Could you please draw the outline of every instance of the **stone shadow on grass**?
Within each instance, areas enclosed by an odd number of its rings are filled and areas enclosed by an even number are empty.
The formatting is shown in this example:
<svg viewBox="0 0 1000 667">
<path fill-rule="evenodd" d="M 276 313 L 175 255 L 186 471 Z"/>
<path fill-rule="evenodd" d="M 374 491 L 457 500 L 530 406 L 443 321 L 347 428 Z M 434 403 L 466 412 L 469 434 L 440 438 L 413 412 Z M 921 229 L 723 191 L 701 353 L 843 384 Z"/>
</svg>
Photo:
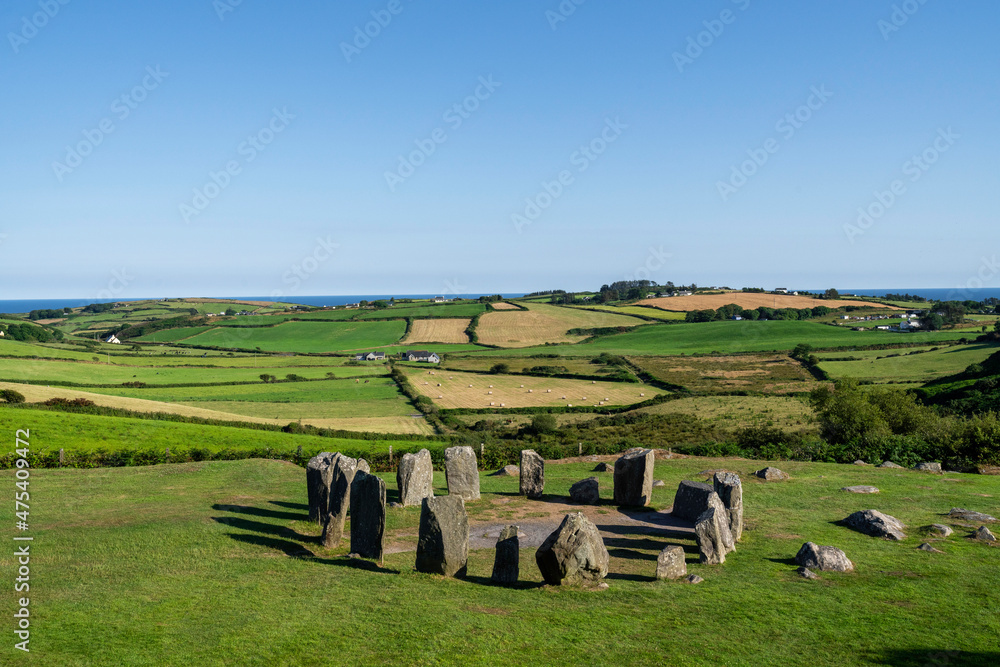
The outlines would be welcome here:
<svg viewBox="0 0 1000 667">
<path fill-rule="evenodd" d="M 519 590 L 525 590 L 541 588 L 547 585 L 543 582 L 536 582 L 520 580 L 513 584 L 500 584 L 493 581 L 491 577 L 471 575 L 465 575 L 461 577 L 456 577 L 458 580 L 485 586 L 500 588 L 505 588 Z"/>
<path fill-rule="evenodd" d="M 315 562 L 322 564 L 348 568 L 383 574 L 400 574 L 401 571 L 381 566 L 375 561 L 347 556 L 341 556 L 332 558 L 314 558 Z"/>
<path fill-rule="evenodd" d="M 779 564 L 787 565 L 792 566 L 797 566 L 800 564 L 793 558 L 768 558 L 766 560 Z"/>
<path fill-rule="evenodd" d="M 249 520 L 238 517 L 211 517 L 214 521 L 240 529 L 263 534 L 267 534 L 304 541 L 315 542 L 321 539 L 316 536 L 300 534 L 289 528 L 279 525 Z"/>
<path fill-rule="evenodd" d="M 234 540 L 283 552 L 287 556 L 296 558 L 313 557 L 315 554 L 300 544 L 287 540 L 277 539 L 261 535 L 242 533 L 228 533 L 226 534 Z"/>
<path fill-rule="evenodd" d="M 609 571 L 605 578 L 609 580 L 618 580 L 648 583 L 656 580 L 655 576 L 632 573 L 622 573 Z"/>
<path fill-rule="evenodd" d="M 658 540 L 635 538 L 630 539 L 626 538 L 604 538 L 604 543 L 609 552 L 609 554 L 616 557 L 646 560 L 656 560 L 660 551 L 668 544 Z M 656 554 L 652 554 L 642 553 L 638 550 L 656 551 Z"/>
<path fill-rule="evenodd" d="M 272 501 L 274 500 L 268 502 L 270 504 L 290 509 L 294 509 L 301 510 L 307 512 L 309 508 L 307 503 L 296 503 L 284 501 Z"/>
<path fill-rule="evenodd" d="M 929 648 L 916 648 L 912 649 L 885 649 L 880 653 L 872 656 L 873 661 L 879 664 L 901 666 L 946 665 L 950 667 L 980 667 L 984 665 L 995 665 L 1000 664 L 1000 652 L 976 652 Z"/>
<path fill-rule="evenodd" d="M 300 513 L 286 512 L 264 508 L 260 508 L 249 506 L 221 504 L 217 504 L 212 505 L 212 509 L 219 511 L 236 513 L 285 520 L 298 520 L 307 521 L 309 517 L 307 513 Z M 306 510 L 308 510 L 308 506 L 300 506 Z"/>
</svg>

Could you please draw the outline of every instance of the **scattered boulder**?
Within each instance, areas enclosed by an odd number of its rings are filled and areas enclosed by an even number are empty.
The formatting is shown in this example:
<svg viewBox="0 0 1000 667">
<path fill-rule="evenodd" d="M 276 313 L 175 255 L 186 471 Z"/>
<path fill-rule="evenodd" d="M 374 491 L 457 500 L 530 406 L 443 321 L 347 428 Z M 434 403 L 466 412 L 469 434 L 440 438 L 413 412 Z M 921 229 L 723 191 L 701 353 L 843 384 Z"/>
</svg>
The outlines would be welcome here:
<svg viewBox="0 0 1000 667">
<path fill-rule="evenodd" d="M 810 568 L 822 571 L 834 571 L 845 572 L 854 570 L 854 566 L 843 551 L 831 546 L 821 546 L 811 542 L 806 542 L 800 549 L 795 558 L 796 563 L 805 568 Z"/>
<path fill-rule="evenodd" d="M 767 481 L 777 481 L 789 479 L 789 475 L 786 473 L 774 467 L 768 466 L 754 473 L 757 477 Z"/>
<path fill-rule="evenodd" d="M 990 542 L 996 542 L 997 539 L 993 533 L 984 525 L 978 528 L 973 535 L 975 539 Z"/>
<path fill-rule="evenodd" d="M 929 543 L 924 543 L 919 545 L 918 549 L 928 552 L 933 553 L 944 553 L 944 552 L 935 548 Z"/>
<path fill-rule="evenodd" d="M 876 467 L 881 468 L 892 468 L 901 469 L 904 467 L 891 461 L 884 461 Z"/>
<path fill-rule="evenodd" d="M 531 499 L 537 499 L 542 497 L 544 490 L 544 459 L 533 450 L 521 450 L 520 455 L 520 478 L 519 489 L 521 494 Z"/>
<path fill-rule="evenodd" d="M 518 535 L 519 527 L 515 525 L 510 525 L 501 530 L 496 546 L 495 561 L 491 579 L 495 584 L 510 585 L 516 584 L 519 578 L 519 540 Z"/>
<path fill-rule="evenodd" d="M 608 573 L 609 555 L 602 539 L 595 525 L 580 512 L 568 514 L 554 532 L 550 534 L 536 552 L 536 562 L 546 583 L 556 585 L 584 580 L 602 580 Z"/>
<path fill-rule="evenodd" d="M 876 494 L 881 491 L 877 488 L 878 487 L 863 485 L 842 487 L 842 491 L 859 494 Z"/>
<path fill-rule="evenodd" d="M 1000 475 L 1000 466 L 984 465 L 979 465 L 976 471 L 978 474 L 985 475 Z"/>
<path fill-rule="evenodd" d="M 613 472 L 614 468 L 614 463 L 602 462 L 597 464 L 593 470 L 595 472 Z"/>
<path fill-rule="evenodd" d="M 945 538 L 950 536 L 953 532 L 952 528 L 943 524 L 931 524 L 924 529 L 929 533 L 935 534 Z"/>
<path fill-rule="evenodd" d="M 662 480 L 653 480 L 655 481 L 651 484 L 653 488 L 657 488 L 666 486 L 665 482 Z"/>
<path fill-rule="evenodd" d="M 703 578 L 694 574 L 690 574 L 686 579 L 687 582 L 691 584 L 701 584 L 704 580 Z"/>
<path fill-rule="evenodd" d="M 704 564 L 721 564 L 725 562 L 725 554 L 736 550 L 728 526 L 728 514 L 719 502 L 719 506 L 711 507 L 698 517 L 695 526 L 696 541 L 699 547 L 700 561 Z M 713 491 L 713 496 L 718 497 Z"/>
<path fill-rule="evenodd" d="M 819 578 L 819 576 L 807 568 L 802 566 L 801 566 L 795 571 L 804 578 L 814 580 Z"/>
<path fill-rule="evenodd" d="M 868 463 L 864 461 L 859 459 L 860 460 L 855 460 L 852 465 L 862 466 L 866 466 L 869 464 Z"/>
<path fill-rule="evenodd" d="M 738 541 L 742 538 L 743 524 L 742 484 L 738 474 L 731 472 L 719 472 L 714 475 L 713 484 L 714 490 L 718 495 L 728 513 L 730 531 L 734 540 Z"/>
<path fill-rule="evenodd" d="M 992 522 L 997 520 L 993 517 L 986 514 L 960 508 L 952 508 L 947 516 L 965 521 L 974 522 Z"/>
<path fill-rule="evenodd" d="M 914 470 L 932 472 L 940 473 L 942 470 L 941 463 L 937 462 L 922 462 L 917 464 L 914 468 Z"/>
<path fill-rule="evenodd" d="M 476 456 L 471 446 L 456 446 L 445 449 L 445 465 L 446 479 L 450 495 L 458 495 L 466 501 L 480 500 L 480 483 Z"/>
<path fill-rule="evenodd" d="M 676 545 L 669 545 L 660 552 L 657 560 L 656 579 L 679 579 L 685 577 L 687 573 L 685 554 L 683 547 Z"/>
<path fill-rule="evenodd" d="M 366 558 L 381 560 L 384 552 L 385 506 L 386 502 L 386 487 L 384 481 L 377 476 L 358 469 L 350 486 L 351 528 L 351 552 Z"/>
<path fill-rule="evenodd" d="M 902 532 L 905 527 L 898 519 L 875 510 L 866 510 L 853 513 L 844 520 L 845 524 L 851 528 L 865 534 L 876 537 L 882 537 L 898 541 L 905 539 L 906 535 Z"/>
<path fill-rule="evenodd" d="M 323 511 L 322 506 L 326 497 L 327 486 L 324 482 L 322 474 L 331 464 L 337 454 L 329 452 L 323 452 L 309 459 L 306 467 L 307 495 L 309 511 L 309 521 L 321 523 Z"/>
<path fill-rule="evenodd" d="M 397 486 L 399 491 L 400 503 L 404 506 L 419 506 L 424 498 L 433 497 L 433 466 L 430 452 L 426 449 L 422 449 L 418 452 L 404 454 L 401 459 L 397 471 Z"/>
<path fill-rule="evenodd" d="M 437 497 L 425 497 L 422 501 L 415 566 L 417 571 L 448 576 L 464 576 L 467 570 L 469 535 L 468 519 L 463 499 L 456 495 Z"/>
<path fill-rule="evenodd" d="M 654 459 L 654 452 L 650 449 L 633 448 L 615 462 L 614 471 L 614 502 L 621 506 L 643 506 L 648 505 L 651 499 L 652 490 Z"/>
<path fill-rule="evenodd" d="M 351 501 L 351 485 L 358 471 L 370 472 L 367 461 L 344 456 L 338 453 L 333 462 L 323 473 L 328 495 L 327 504 L 323 519 L 323 532 L 321 538 L 322 544 L 329 548 L 336 547 L 343 536 L 344 528 Z"/>
<path fill-rule="evenodd" d="M 503 467 L 491 474 L 491 476 L 508 477 L 519 476 L 520 470 L 518 466 L 511 464 Z"/>
<path fill-rule="evenodd" d="M 571 501 L 578 503 L 592 505 L 599 504 L 600 500 L 599 489 L 599 480 L 595 477 L 591 477 L 586 479 L 578 481 L 571 486 L 569 492 Z"/>
</svg>

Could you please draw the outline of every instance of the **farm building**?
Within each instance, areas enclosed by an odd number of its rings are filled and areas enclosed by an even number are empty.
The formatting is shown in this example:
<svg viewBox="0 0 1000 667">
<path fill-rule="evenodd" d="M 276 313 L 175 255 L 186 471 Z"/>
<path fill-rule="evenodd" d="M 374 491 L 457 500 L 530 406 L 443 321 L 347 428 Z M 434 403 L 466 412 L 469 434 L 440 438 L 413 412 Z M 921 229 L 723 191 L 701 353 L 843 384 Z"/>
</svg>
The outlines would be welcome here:
<svg viewBox="0 0 1000 667">
<path fill-rule="evenodd" d="M 374 351 L 367 353 L 363 353 L 356 355 L 355 360 L 360 361 L 385 361 L 385 352 Z"/>
<path fill-rule="evenodd" d="M 403 353 L 402 359 L 406 361 L 416 362 L 437 363 L 441 362 L 439 356 L 434 353 L 427 351 L 422 351 L 419 350 L 415 351 L 408 351 Z"/>
<path fill-rule="evenodd" d="M 105 342 L 108 343 L 117 344 L 121 344 L 120 338 L 119 340 L 116 335 L 112 334 L 107 338 Z"/>
</svg>

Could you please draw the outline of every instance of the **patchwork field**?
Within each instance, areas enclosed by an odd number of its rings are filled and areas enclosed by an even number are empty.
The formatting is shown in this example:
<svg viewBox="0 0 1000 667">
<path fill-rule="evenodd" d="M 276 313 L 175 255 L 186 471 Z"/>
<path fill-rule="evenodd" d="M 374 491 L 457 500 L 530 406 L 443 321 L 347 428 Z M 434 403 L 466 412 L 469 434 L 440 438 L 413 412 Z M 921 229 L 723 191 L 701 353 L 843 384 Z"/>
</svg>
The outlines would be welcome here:
<svg viewBox="0 0 1000 667">
<path fill-rule="evenodd" d="M 580 357 L 557 357 L 546 355 L 522 356 L 513 356 L 516 352 L 503 358 L 502 363 L 508 364 L 510 372 L 532 372 L 532 369 L 540 368 L 553 369 L 562 374 L 597 375 L 615 372 L 618 368 L 599 363 L 594 363 L 594 360 Z M 449 356 L 446 361 L 442 363 L 442 368 L 454 370 L 483 371 L 488 371 L 500 361 L 495 358 L 476 355 L 465 355 L 463 356 Z"/>
<path fill-rule="evenodd" d="M 516 305 L 504 302 L 498 302 L 490 304 L 494 310 L 520 310 L 520 308 Z"/>
<path fill-rule="evenodd" d="M 357 319 L 379 319 L 408 317 L 417 318 L 424 317 L 469 318 L 486 311 L 486 305 L 476 302 L 463 302 L 439 304 L 425 304 L 400 304 L 391 308 L 379 310 L 369 310 L 353 311 L 358 313 Z"/>
<path fill-rule="evenodd" d="M 735 304 L 745 309 L 755 309 L 761 307 L 778 309 L 785 308 L 803 309 L 824 306 L 835 308 L 850 306 L 877 308 L 894 308 L 890 306 L 870 302 L 844 299 L 836 300 L 827 300 L 804 296 L 757 293 L 731 292 L 712 294 L 696 294 L 689 296 L 666 297 L 646 299 L 636 302 L 641 305 L 647 305 L 673 311 L 686 311 L 710 309 L 716 309 L 729 304 Z"/>
<path fill-rule="evenodd" d="M 505 407 L 509 408 L 555 406 L 629 405 L 647 400 L 662 392 L 647 385 L 626 383 L 499 375 L 486 375 L 442 370 L 421 372 L 414 369 L 407 374 L 416 390 L 432 399 L 441 409 Z"/>
<path fill-rule="evenodd" d="M 480 318 L 477 330 L 479 341 L 484 344 L 510 348 L 525 347 L 549 343 L 579 342 L 584 336 L 568 335 L 567 331 L 577 328 L 630 327 L 645 324 L 642 320 L 627 316 L 584 311 L 576 309 L 540 304 L 531 304 L 528 311 L 508 311 L 487 313 Z"/>
<path fill-rule="evenodd" d="M 938 349 L 924 348 L 826 354 L 817 355 L 822 359 L 843 359 L 848 356 L 851 360 L 823 360 L 820 365 L 833 379 L 849 377 L 878 383 L 895 382 L 922 383 L 961 372 L 972 364 L 980 363 L 1000 348 L 997 344 L 973 344 L 971 345 L 949 346 Z"/>
<path fill-rule="evenodd" d="M 410 333 L 403 342 L 404 344 L 425 343 L 446 343 L 463 344 L 469 342 L 468 336 L 465 332 L 469 325 L 470 319 L 419 319 L 412 322 Z"/>
<path fill-rule="evenodd" d="M 640 356 L 630 357 L 630 361 L 660 380 L 669 383 L 683 386 L 692 391 L 701 392 L 731 391 L 737 389 L 768 393 L 804 392 L 816 388 L 816 380 L 799 363 L 785 355 L 739 355 L 735 356 L 714 356 L 656 357 Z"/>
<path fill-rule="evenodd" d="M 275 327 L 255 328 L 219 327 L 183 340 L 184 344 L 246 349 L 260 348 L 265 351 L 290 351 L 310 353 L 317 353 L 381 347 L 397 343 L 405 332 L 405 322 L 398 320 L 379 322 L 308 322 L 300 321 L 286 322 Z"/>
<path fill-rule="evenodd" d="M 685 317 L 685 313 L 665 310 L 655 307 L 631 306 L 617 306 L 590 305 L 586 306 L 572 306 L 581 310 L 599 311 L 627 315 L 632 315 L 666 321 L 684 321 Z"/>
<path fill-rule="evenodd" d="M 804 399 L 792 397 L 768 396 L 700 396 L 679 399 L 637 409 L 636 412 L 654 414 L 689 414 L 726 428 L 738 428 L 763 425 L 776 427 L 785 431 L 812 434 L 816 432 L 813 411 Z"/>
</svg>

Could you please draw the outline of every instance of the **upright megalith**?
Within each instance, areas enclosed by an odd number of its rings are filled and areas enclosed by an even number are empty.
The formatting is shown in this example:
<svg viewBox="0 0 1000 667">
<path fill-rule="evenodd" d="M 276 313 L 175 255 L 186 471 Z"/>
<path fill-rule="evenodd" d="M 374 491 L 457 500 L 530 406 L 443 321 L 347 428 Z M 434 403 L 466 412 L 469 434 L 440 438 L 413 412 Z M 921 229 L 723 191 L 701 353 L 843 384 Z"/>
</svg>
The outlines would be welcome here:
<svg viewBox="0 0 1000 667">
<path fill-rule="evenodd" d="M 501 530 L 496 546 L 495 561 L 491 579 L 494 583 L 505 585 L 517 584 L 519 577 L 519 540 L 518 533 L 520 528 L 516 525 L 510 525 Z"/>
<path fill-rule="evenodd" d="M 520 454 L 520 494 L 532 499 L 542 498 L 544 489 L 544 459 L 533 450 L 522 450 Z"/>
<path fill-rule="evenodd" d="M 710 507 L 710 497 L 716 494 L 713 486 L 705 483 L 686 480 L 680 483 L 676 492 L 672 510 L 672 514 L 679 517 L 693 522 Z"/>
<path fill-rule="evenodd" d="M 322 474 L 331 464 L 338 454 L 323 452 L 311 458 L 308 462 L 306 468 L 307 493 L 309 512 L 309 520 L 318 523 L 322 521 L 322 504 L 326 494 L 327 487 L 324 483 Z"/>
<path fill-rule="evenodd" d="M 399 492 L 399 502 L 404 506 L 419 506 L 424 498 L 433 497 L 433 467 L 430 452 L 425 448 L 416 453 L 408 453 L 403 455 L 398 466 L 396 479 Z"/>
<path fill-rule="evenodd" d="M 667 545 L 660 553 L 657 560 L 656 575 L 656 579 L 679 579 L 687 576 L 685 553 L 683 547 L 678 545 Z"/>
<path fill-rule="evenodd" d="M 324 488 L 327 496 L 324 502 L 321 517 L 323 528 L 321 543 L 328 548 L 337 547 L 342 537 L 346 519 L 351 504 L 351 485 L 358 471 L 369 472 L 369 464 L 363 459 L 355 459 L 338 453 L 329 467 L 323 471 Z"/>
<path fill-rule="evenodd" d="M 650 449 L 635 449 L 629 451 L 615 462 L 614 473 L 614 502 L 621 506 L 644 506 L 650 503 L 652 494 L 654 459 L 654 452 Z"/>
<path fill-rule="evenodd" d="M 445 449 L 445 469 L 449 495 L 456 495 L 467 501 L 480 500 L 480 483 L 476 456 L 471 446 L 456 446 Z"/>
<path fill-rule="evenodd" d="M 734 540 L 738 541 L 742 538 L 743 522 L 743 505 L 741 480 L 738 474 L 730 472 L 719 472 L 714 475 L 713 484 L 714 490 L 720 498 L 728 513 L 730 531 Z"/>
<path fill-rule="evenodd" d="M 570 499 L 574 502 L 584 504 L 595 505 L 600 503 L 599 484 L 598 478 L 594 477 L 590 477 L 572 484 L 569 491 Z"/>
<path fill-rule="evenodd" d="M 549 535 L 536 552 L 536 562 L 546 583 L 554 585 L 590 580 L 602 580 L 608 573 L 609 555 L 598 530 L 594 524 L 580 512 L 568 514 L 557 529 Z"/>
<path fill-rule="evenodd" d="M 695 524 L 695 533 L 700 555 L 700 561 L 705 564 L 721 564 L 725 562 L 725 555 L 735 549 L 731 534 L 728 527 L 728 516 L 724 508 L 716 506 L 708 509 L 698 518 Z"/>
<path fill-rule="evenodd" d="M 415 566 L 417 571 L 448 576 L 465 576 L 468 558 L 469 532 L 468 519 L 463 499 L 456 495 L 435 497 L 425 497 L 422 501 Z"/>
<path fill-rule="evenodd" d="M 384 550 L 384 536 L 386 509 L 386 487 L 384 481 L 375 475 L 358 470 L 350 486 L 351 528 L 351 552 L 365 558 L 381 560 Z"/>
</svg>

